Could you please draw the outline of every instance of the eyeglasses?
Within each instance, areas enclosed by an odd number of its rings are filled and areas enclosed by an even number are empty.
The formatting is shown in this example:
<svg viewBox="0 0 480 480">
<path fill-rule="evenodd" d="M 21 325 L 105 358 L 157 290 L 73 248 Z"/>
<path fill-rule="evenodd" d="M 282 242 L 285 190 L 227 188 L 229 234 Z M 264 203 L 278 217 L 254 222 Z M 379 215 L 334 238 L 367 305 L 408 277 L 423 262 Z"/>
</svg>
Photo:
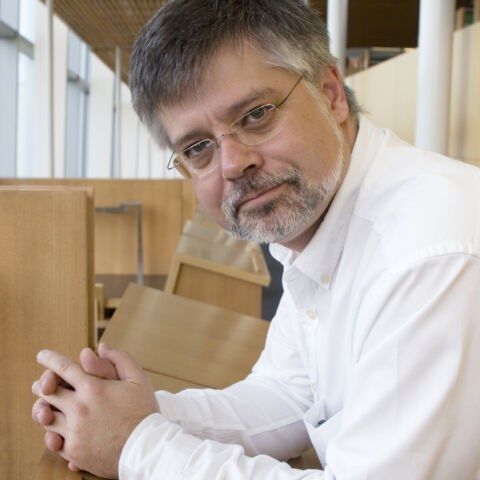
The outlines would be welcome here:
<svg viewBox="0 0 480 480">
<path fill-rule="evenodd" d="M 221 161 L 219 150 L 221 140 L 227 136 L 231 136 L 244 146 L 255 146 L 267 141 L 277 134 L 281 127 L 279 108 L 283 105 L 303 78 L 301 75 L 284 99 L 278 104 L 265 104 L 254 108 L 243 115 L 237 120 L 231 124 L 230 132 L 223 134 L 215 139 L 202 139 L 180 152 L 174 152 L 170 158 L 167 166 L 168 170 L 177 169 L 185 178 L 202 178 L 208 175 L 220 165 Z"/>
</svg>

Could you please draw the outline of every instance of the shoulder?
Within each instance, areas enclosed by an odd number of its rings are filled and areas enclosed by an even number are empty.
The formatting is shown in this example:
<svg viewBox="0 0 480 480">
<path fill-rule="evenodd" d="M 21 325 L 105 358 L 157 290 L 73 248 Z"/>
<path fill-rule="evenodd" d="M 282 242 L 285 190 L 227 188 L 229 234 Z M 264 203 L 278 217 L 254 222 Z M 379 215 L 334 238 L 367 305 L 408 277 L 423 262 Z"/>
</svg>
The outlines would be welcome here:
<svg viewBox="0 0 480 480">
<path fill-rule="evenodd" d="M 400 140 L 389 132 L 387 140 L 374 161 L 363 183 L 356 206 L 355 214 L 371 222 L 372 228 L 379 237 L 381 247 L 388 265 L 392 268 L 403 267 L 407 264 L 438 255 L 454 253 L 463 253 L 480 256 L 480 169 L 438 154 L 418 149 Z"/>
</svg>

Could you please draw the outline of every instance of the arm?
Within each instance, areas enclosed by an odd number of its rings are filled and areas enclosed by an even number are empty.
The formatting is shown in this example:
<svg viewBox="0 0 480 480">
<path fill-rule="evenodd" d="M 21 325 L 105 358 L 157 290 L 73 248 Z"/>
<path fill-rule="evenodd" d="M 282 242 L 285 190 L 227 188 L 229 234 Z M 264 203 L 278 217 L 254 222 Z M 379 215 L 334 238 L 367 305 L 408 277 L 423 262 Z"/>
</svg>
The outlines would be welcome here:
<svg viewBox="0 0 480 480">
<path fill-rule="evenodd" d="M 313 401 L 309 383 L 298 347 L 293 341 L 294 335 L 288 330 L 294 322 L 289 318 L 287 301 L 283 298 L 277 313 L 269 329 L 265 348 L 249 376 L 244 380 L 222 390 L 202 389 L 185 390 L 176 395 L 161 391 L 156 393 L 162 414 L 168 419 L 180 425 L 185 432 L 200 438 L 241 445 L 249 455 L 265 454 L 284 460 L 298 456 L 311 445 L 302 419 L 305 412 Z"/>
<path fill-rule="evenodd" d="M 310 444 L 301 418 L 311 400 L 309 385 L 303 374 L 303 363 L 298 356 L 298 349 L 285 341 L 279 346 L 275 337 L 282 335 L 279 325 L 270 330 L 266 349 L 249 378 L 223 391 L 204 390 L 200 391 L 192 390 L 175 396 L 160 391 L 156 396 L 164 398 L 160 402 L 162 413 L 189 427 L 200 435 L 213 437 L 223 442 L 242 443 L 250 455 L 265 453 L 282 458 L 290 458 L 304 451 Z M 144 451 L 141 440 L 133 443 L 146 454 L 146 470 L 162 471 L 162 478 L 169 478 L 158 455 L 166 455 L 171 468 L 176 468 L 169 452 L 185 452 L 192 443 L 199 443 L 198 453 L 207 447 L 207 452 L 202 453 L 203 461 L 210 458 L 213 469 L 222 457 L 215 454 L 213 459 L 208 455 L 209 445 L 220 446 L 228 455 L 231 450 L 237 455 L 245 450 L 239 446 L 231 447 L 193 437 L 159 413 L 148 417 L 145 421 L 151 428 L 140 427 L 135 430 L 144 432 L 143 438 L 156 438 L 155 446 Z M 262 471 L 289 472 L 293 470 L 288 466 L 263 455 L 261 459 Z M 98 425 L 98 417 L 106 420 L 111 412 L 103 411 L 92 412 L 92 418 L 82 418 L 81 426 Z M 48 433 L 62 436 L 65 440 L 64 447 L 72 435 L 67 428 L 59 429 L 53 424 L 47 427 Z M 59 401 L 52 387 L 50 396 L 35 385 L 34 390 L 44 402 L 53 403 Z M 59 452 L 73 464 L 85 468 L 85 459 L 81 456 L 69 457 L 64 448 Z M 80 383 L 75 394 L 87 405 L 93 404 L 88 391 L 83 392 Z M 107 349 L 99 348 L 103 359 L 111 359 Z M 121 379 L 127 376 L 119 370 L 123 364 L 117 361 L 115 365 Z M 297 470 L 297 476 L 291 478 L 304 478 L 305 473 Z M 291 378 L 291 395 L 285 386 Z M 277 378 L 273 382 L 270 378 L 278 368 Z M 128 472 L 127 479 L 136 478 L 134 472 Z M 147 459 L 156 458 L 155 464 L 151 465 Z M 96 367 L 109 365 L 100 362 Z M 284 362 L 283 368 L 275 362 Z M 163 444 L 166 453 L 160 453 Z M 73 411 L 71 415 L 75 418 L 77 413 Z M 59 375 L 58 367 L 54 371 Z M 95 369 L 89 368 L 90 374 Z M 81 366 L 86 367 L 84 360 Z M 138 464 L 139 471 L 143 468 Z M 97 437 L 103 436 L 98 432 Z M 94 472 L 97 466 L 93 465 Z"/>
<path fill-rule="evenodd" d="M 233 480 L 327 480 L 322 471 L 293 469 L 287 464 L 265 455 L 260 455 L 253 458 L 246 455 L 242 446 L 224 444 L 211 440 L 202 440 L 183 432 L 180 426 L 167 421 L 159 414 L 150 416 L 138 426 L 128 440 L 122 453 L 119 466 L 120 480 L 145 480 L 149 479 L 202 480 L 224 479 Z"/>
<path fill-rule="evenodd" d="M 311 445 L 302 419 L 304 413 L 312 402 L 310 387 L 298 346 L 291 339 L 295 337 L 289 329 L 293 323 L 288 314 L 287 300 L 282 299 L 278 312 L 271 325 L 263 353 L 247 379 L 223 390 L 201 389 L 184 391 L 176 395 L 163 391 L 155 393 L 163 416 L 180 425 L 184 431 L 203 439 L 210 439 L 222 442 L 242 445 L 249 455 L 265 454 L 284 460 L 298 456 Z M 105 358 L 104 348 L 101 343 L 98 358 L 90 349 L 85 349 L 80 356 L 80 363 L 85 372 L 104 378 L 116 378 L 116 372 Z M 53 417 L 48 404 L 40 398 L 33 407 L 33 417 L 42 424 L 48 426 Z M 42 393 L 54 394 L 59 378 L 47 370 L 42 376 Z M 46 444 L 51 450 L 59 450 L 62 445 L 62 439 L 47 431 Z"/>
<path fill-rule="evenodd" d="M 251 475 L 264 479 L 321 479 L 323 474 L 317 471 L 298 471 L 270 457 L 263 455 L 252 458 L 246 456 L 242 447 L 222 444 L 211 440 L 202 440 L 185 433 L 179 426 L 165 419 L 158 411 L 158 406 L 145 374 L 130 356 L 122 351 L 108 350 L 104 347 L 105 357 L 114 364 L 120 378 L 116 380 L 106 380 L 86 374 L 81 367 L 62 355 L 52 351 L 41 351 L 38 356 L 39 362 L 72 386 L 72 390 L 59 385 L 54 394 L 46 395 L 42 393 L 37 381 L 33 386 L 33 392 L 56 409 L 53 422 L 45 428 L 65 439 L 59 454 L 72 464 L 106 478 L 136 479 L 163 478 L 207 479 L 214 478 L 224 469 L 227 461 L 226 477 L 242 479 Z M 125 461 L 119 461 L 120 451 L 124 452 Z M 133 461 L 133 469 L 127 465 Z"/>
</svg>

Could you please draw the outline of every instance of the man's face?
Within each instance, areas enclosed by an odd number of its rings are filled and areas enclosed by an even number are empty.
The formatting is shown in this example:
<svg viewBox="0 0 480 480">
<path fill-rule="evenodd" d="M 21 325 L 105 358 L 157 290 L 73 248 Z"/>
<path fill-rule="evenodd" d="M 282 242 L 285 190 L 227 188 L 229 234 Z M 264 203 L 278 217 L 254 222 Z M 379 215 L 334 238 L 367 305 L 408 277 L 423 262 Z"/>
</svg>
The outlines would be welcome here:
<svg viewBox="0 0 480 480">
<path fill-rule="evenodd" d="M 309 231 L 316 226 L 329 204 L 345 172 L 349 151 L 348 144 L 341 126 L 349 116 L 338 78 L 329 71 L 314 91 L 302 80 L 278 111 L 280 126 L 276 135 L 259 145 L 245 146 L 229 135 L 222 138 L 219 149 L 221 161 L 219 167 L 204 177 L 192 179 L 199 202 L 218 223 L 240 237 L 259 242 L 279 242 L 294 248 Z M 217 138 L 230 131 L 231 124 L 245 113 L 262 104 L 280 104 L 298 79 L 298 75 L 268 64 L 263 55 L 249 46 L 241 53 L 227 48 L 220 52 L 206 74 L 198 95 L 177 106 L 162 109 L 160 117 L 169 138 L 177 150 L 182 150 L 205 138 Z M 189 140 L 178 140 L 187 136 Z"/>
</svg>

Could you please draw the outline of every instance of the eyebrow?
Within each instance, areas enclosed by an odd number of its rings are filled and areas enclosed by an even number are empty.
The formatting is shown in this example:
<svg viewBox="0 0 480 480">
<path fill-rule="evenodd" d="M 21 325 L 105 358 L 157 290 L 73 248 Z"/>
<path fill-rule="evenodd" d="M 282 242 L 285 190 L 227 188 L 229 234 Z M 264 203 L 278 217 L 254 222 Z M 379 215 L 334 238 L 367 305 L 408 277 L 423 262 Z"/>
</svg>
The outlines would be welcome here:
<svg viewBox="0 0 480 480">
<path fill-rule="evenodd" d="M 253 102 L 259 99 L 268 95 L 273 95 L 276 93 L 274 89 L 270 87 L 266 87 L 259 90 L 255 90 L 251 92 L 245 97 L 232 105 L 227 109 L 225 113 L 221 118 L 226 120 L 228 118 L 236 118 L 245 113 L 246 108 Z"/>
<path fill-rule="evenodd" d="M 235 118 L 235 120 L 243 114 L 248 113 L 246 110 L 253 102 L 269 95 L 273 95 L 277 92 L 271 87 L 266 87 L 266 88 L 254 90 L 241 99 L 230 106 L 227 109 L 219 118 L 225 121 L 229 119 Z M 181 145 L 183 145 L 196 138 L 200 141 L 203 139 L 212 137 L 202 128 L 190 131 L 184 135 L 172 142 L 172 145 L 175 150 Z"/>
</svg>

